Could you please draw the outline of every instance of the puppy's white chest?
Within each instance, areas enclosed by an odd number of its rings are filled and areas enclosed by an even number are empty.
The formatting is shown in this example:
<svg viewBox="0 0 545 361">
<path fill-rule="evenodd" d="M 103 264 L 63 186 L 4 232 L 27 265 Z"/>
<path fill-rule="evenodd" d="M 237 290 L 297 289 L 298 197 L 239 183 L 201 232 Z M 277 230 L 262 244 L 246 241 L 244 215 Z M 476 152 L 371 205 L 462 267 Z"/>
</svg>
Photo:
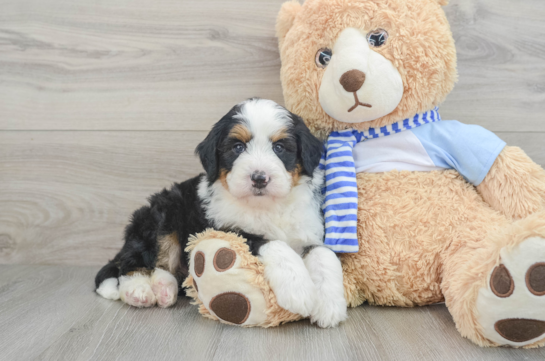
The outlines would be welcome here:
<svg viewBox="0 0 545 361">
<path fill-rule="evenodd" d="M 311 242 L 315 237 L 316 230 L 309 226 L 308 222 L 305 222 L 304 219 L 309 217 L 302 217 L 301 214 L 304 213 L 304 209 L 280 209 L 273 212 L 256 212 L 253 217 L 249 217 L 246 221 L 242 222 L 239 221 L 237 226 L 251 233 L 261 235 L 270 240 L 282 240 L 294 247 L 297 243 L 304 242 Z M 301 226 L 307 223 L 307 226 L 303 227 Z"/>
<path fill-rule="evenodd" d="M 220 185 L 214 185 L 204 190 L 205 184 L 201 182 L 200 197 L 207 203 L 205 207 L 207 217 L 215 227 L 224 229 L 229 228 L 239 229 L 245 232 L 262 236 L 269 240 L 282 240 L 299 253 L 305 246 L 323 243 L 324 226 L 320 209 L 320 199 L 316 198 L 312 189 L 306 186 L 293 190 L 291 195 L 287 199 L 277 200 L 255 197 L 257 198 L 247 202 L 241 202 L 229 196 Z"/>
</svg>

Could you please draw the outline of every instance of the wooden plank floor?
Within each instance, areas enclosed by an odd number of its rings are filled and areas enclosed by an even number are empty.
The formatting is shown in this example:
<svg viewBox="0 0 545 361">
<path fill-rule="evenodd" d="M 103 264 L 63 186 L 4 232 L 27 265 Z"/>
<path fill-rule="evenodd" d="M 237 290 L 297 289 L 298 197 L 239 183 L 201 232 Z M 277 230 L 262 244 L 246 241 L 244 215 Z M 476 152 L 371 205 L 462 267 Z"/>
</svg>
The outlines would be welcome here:
<svg viewBox="0 0 545 361">
<path fill-rule="evenodd" d="M 94 293 L 92 280 L 98 267 L 0 265 L 0 357 L 3 361 L 16 360 L 141 360 L 154 359 L 179 361 L 184 360 L 366 360 L 544 360 L 545 349 L 519 350 L 504 348 L 485 349 L 476 346 L 459 335 L 446 308 L 442 305 L 409 309 L 363 306 L 349 310 L 349 320 L 335 329 L 319 329 L 306 320 L 269 329 L 248 329 L 225 325 L 201 317 L 187 298 L 180 299 L 174 308 L 166 309 L 137 309 L 116 301 L 104 300 Z"/>
</svg>

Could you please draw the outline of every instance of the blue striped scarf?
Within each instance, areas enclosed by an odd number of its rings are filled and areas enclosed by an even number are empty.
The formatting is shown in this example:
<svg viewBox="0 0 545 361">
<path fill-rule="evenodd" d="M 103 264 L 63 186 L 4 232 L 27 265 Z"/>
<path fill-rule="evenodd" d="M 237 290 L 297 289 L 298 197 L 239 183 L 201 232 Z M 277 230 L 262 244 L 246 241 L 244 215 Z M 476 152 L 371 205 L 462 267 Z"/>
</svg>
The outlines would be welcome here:
<svg viewBox="0 0 545 361">
<path fill-rule="evenodd" d="M 358 193 L 354 160 L 352 150 L 357 143 L 367 140 L 386 136 L 406 130 L 412 129 L 425 124 L 441 121 L 437 108 L 414 116 L 387 126 L 379 128 L 371 128 L 363 132 L 352 129 L 348 129 L 331 133 L 325 145 L 325 151 L 320 162 L 320 169 L 325 170 L 325 187 L 323 191 L 325 195 L 324 203 L 322 207 L 325 220 L 325 245 L 338 253 L 358 253 L 357 223 Z"/>
</svg>

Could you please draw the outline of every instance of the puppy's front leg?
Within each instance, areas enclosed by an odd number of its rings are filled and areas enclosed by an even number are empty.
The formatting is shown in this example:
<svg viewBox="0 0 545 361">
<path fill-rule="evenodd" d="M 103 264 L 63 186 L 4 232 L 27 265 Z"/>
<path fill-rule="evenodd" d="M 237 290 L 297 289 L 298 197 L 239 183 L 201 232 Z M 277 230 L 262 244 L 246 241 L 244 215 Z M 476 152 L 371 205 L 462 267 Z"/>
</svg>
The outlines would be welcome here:
<svg viewBox="0 0 545 361">
<path fill-rule="evenodd" d="M 316 322 L 319 326 L 324 328 L 336 326 L 347 318 L 347 304 L 344 296 L 343 277 L 343 273 L 341 263 L 336 254 L 328 248 L 321 246 L 311 246 L 303 253 L 304 262 L 312 280 L 317 288 L 317 298 L 311 313 L 311 322 Z"/>
<path fill-rule="evenodd" d="M 265 268 L 265 277 L 276 296 L 278 305 L 289 311 L 306 317 L 310 316 L 314 308 L 316 297 L 316 288 L 306 268 L 302 258 L 290 247 L 284 241 L 270 241 L 260 246 L 258 256 Z"/>
</svg>

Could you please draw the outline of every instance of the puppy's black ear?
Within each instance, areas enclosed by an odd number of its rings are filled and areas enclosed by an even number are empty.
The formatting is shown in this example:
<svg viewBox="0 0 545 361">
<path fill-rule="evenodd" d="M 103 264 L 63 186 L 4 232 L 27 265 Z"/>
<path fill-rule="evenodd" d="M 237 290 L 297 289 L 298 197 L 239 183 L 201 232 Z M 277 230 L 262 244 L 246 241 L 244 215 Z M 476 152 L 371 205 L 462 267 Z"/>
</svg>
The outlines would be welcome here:
<svg viewBox="0 0 545 361">
<path fill-rule="evenodd" d="M 219 149 L 222 141 L 227 135 L 231 127 L 238 122 L 233 118 L 240 111 L 240 106 L 236 105 L 214 125 L 212 129 L 205 139 L 199 144 L 195 150 L 195 154 L 199 156 L 203 167 L 207 175 L 208 180 L 211 185 L 213 183 L 218 179 L 220 170 L 219 171 L 220 163 L 220 153 Z"/>
<path fill-rule="evenodd" d="M 217 128 L 217 123 L 212 130 L 203 141 L 199 144 L 195 150 L 195 152 L 200 158 L 201 163 L 207 175 L 208 180 L 210 184 L 214 183 L 217 179 L 219 175 L 219 155 L 217 150 L 219 143 L 221 134 Z"/>
<path fill-rule="evenodd" d="M 312 176 L 315 169 L 318 165 L 320 161 L 324 146 L 322 142 L 312 134 L 300 116 L 290 113 L 293 120 L 294 128 L 298 149 L 298 157 L 302 166 L 304 173 L 309 176 Z"/>
</svg>

